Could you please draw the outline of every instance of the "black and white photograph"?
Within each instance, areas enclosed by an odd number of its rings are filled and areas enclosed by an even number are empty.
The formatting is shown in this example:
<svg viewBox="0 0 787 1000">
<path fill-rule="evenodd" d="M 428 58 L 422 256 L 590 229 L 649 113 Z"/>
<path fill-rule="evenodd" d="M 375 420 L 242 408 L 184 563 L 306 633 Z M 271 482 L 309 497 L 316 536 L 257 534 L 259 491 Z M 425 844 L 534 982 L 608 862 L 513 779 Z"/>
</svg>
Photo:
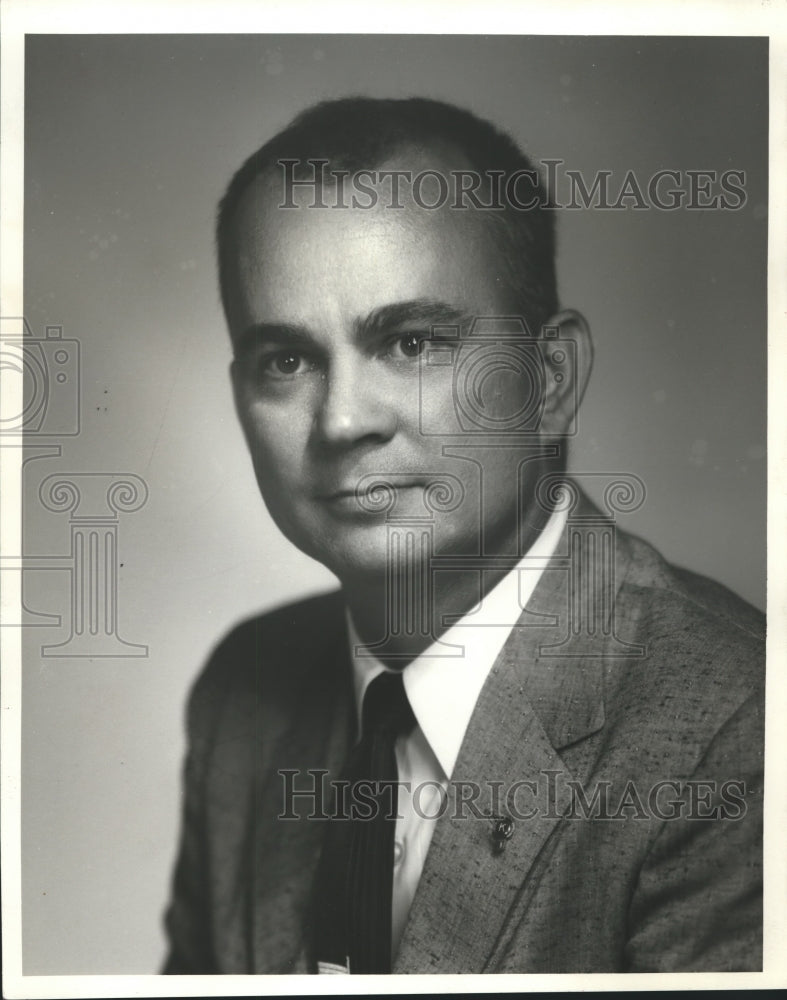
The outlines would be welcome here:
<svg viewBox="0 0 787 1000">
<path fill-rule="evenodd" d="M 774 172 L 774 100 L 783 119 L 784 24 L 755 3 L 737 20 L 623 30 L 624 23 L 550 21 L 529 30 L 527 16 L 452 18 L 448 6 L 399 7 L 370 31 L 345 8 L 234 25 L 215 5 L 167 4 L 168 18 L 134 18 L 31 19 L 14 2 L 5 14 L 3 58 L 2 547 L 4 996 L 26 997 L 498 990 L 698 989 L 784 985 L 783 735 L 784 583 L 774 569 L 783 544 L 778 343 L 784 331 L 783 168 Z"/>
</svg>

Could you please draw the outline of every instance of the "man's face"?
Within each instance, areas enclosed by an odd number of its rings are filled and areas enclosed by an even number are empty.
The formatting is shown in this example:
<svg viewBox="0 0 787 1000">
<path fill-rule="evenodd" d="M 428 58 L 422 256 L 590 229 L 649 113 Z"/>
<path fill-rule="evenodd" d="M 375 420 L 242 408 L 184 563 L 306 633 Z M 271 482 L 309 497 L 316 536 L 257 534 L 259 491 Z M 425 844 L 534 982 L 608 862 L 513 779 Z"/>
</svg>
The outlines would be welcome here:
<svg viewBox="0 0 787 1000">
<path fill-rule="evenodd" d="M 244 194 L 235 216 L 229 322 L 236 355 L 233 372 L 236 400 L 262 495 L 278 527 L 297 546 L 347 581 L 379 576 L 386 570 L 386 506 L 374 508 L 379 494 L 364 493 L 374 477 L 395 486 L 395 517 L 429 517 L 428 491 L 446 472 L 464 484 L 465 496 L 452 510 L 433 513 L 435 552 L 478 553 L 480 522 L 484 524 L 485 550 L 516 550 L 516 464 L 509 449 L 471 448 L 461 458 L 442 454 L 447 435 L 461 431 L 455 405 L 454 364 L 428 365 L 421 342 L 435 325 L 459 326 L 465 335 L 472 317 L 510 315 L 514 312 L 485 224 L 472 211 L 427 211 L 406 198 L 400 211 L 387 207 L 383 194 L 376 209 L 313 209 L 311 191 L 302 192 L 297 209 L 279 209 L 282 193 L 276 178 L 256 180 Z M 515 413 L 522 391 L 521 379 L 494 371 L 483 385 L 487 412 Z M 480 504 L 480 473 L 485 478 L 484 505 Z"/>
</svg>

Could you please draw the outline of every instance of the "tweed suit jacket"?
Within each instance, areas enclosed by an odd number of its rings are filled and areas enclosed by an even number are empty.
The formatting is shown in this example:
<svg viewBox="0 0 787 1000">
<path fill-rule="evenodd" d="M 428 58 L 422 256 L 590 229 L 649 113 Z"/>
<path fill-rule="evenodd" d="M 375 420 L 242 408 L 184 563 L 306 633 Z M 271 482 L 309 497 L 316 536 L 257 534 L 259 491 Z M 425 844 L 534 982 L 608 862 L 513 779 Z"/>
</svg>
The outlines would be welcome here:
<svg viewBox="0 0 787 1000">
<path fill-rule="evenodd" d="M 584 498 L 481 690 L 455 766 L 444 815 L 439 817 L 393 969 L 395 973 L 518 973 L 728 971 L 761 969 L 762 768 L 763 750 L 763 616 L 719 584 L 669 565 L 645 542 L 617 530 L 613 574 L 590 573 L 580 587 L 567 557 L 600 525 L 598 511 Z M 298 772 L 293 787 L 310 788 L 307 770 L 319 769 L 336 779 L 353 736 L 354 704 L 341 594 L 308 599 L 240 624 L 217 648 L 190 693 L 181 839 L 166 922 L 169 939 L 167 973 L 280 973 L 316 971 L 310 920 L 312 887 L 325 827 L 308 795 L 293 803 L 296 819 L 283 819 L 285 771 Z M 502 852 L 494 851 L 491 820 L 462 807 L 461 781 L 519 791 L 501 807 L 514 821 L 513 834 Z M 580 596 L 601 627 L 575 627 Z"/>
</svg>

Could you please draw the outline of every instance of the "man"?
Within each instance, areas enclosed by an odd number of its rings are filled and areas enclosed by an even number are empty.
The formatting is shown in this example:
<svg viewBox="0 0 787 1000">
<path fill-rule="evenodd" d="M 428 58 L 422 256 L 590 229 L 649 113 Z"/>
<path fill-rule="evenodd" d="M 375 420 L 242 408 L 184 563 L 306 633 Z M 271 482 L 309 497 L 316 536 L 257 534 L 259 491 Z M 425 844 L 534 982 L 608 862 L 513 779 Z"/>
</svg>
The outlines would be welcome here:
<svg viewBox="0 0 787 1000">
<path fill-rule="evenodd" d="M 637 477 L 608 477 L 608 511 L 600 513 L 565 475 L 566 447 L 590 370 L 590 335 L 581 315 L 556 304 L 552 210 L 536 173 L 511 140 L 468 112 L 438 102 L 350 99 L 313 107 L 251 157 L 232 180 L 219 211 L 218 242 L 221 293 L 234 350 L 232 374 L 236 403 L 263 498 L 276 523 L 291 542 L 335 572 L 342 590 L 274 611 L 239 626 L 217 648 L 191 694 L 182 840 L 167 923 L 171 945 L 165 971 L 186 973 L 377 972 L 567 972 L 741 970 L 761 967 L 762 616 L 718 584 L 667 565 L 651 547 L 618 531 L 611 514 L 643 500 Z"/>
</svg>

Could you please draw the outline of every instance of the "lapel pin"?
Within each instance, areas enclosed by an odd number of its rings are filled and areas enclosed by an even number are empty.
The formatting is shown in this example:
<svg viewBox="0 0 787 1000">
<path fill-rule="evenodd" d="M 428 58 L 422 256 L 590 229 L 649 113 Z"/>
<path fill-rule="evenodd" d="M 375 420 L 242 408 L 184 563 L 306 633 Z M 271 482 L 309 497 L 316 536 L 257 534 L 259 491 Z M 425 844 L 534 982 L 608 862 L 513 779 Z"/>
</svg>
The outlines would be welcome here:
<svg viewBox="0 0 787 1000">
<path fill-rule="evenodd" d="M 503 852 L 508 841 L 512 838 L 514 831 L 514 821 L 511 817 L 505 816 L 494 818 L 491 836 L 493 841 L 493 850 L 496 855 Z"/>
</svg>

